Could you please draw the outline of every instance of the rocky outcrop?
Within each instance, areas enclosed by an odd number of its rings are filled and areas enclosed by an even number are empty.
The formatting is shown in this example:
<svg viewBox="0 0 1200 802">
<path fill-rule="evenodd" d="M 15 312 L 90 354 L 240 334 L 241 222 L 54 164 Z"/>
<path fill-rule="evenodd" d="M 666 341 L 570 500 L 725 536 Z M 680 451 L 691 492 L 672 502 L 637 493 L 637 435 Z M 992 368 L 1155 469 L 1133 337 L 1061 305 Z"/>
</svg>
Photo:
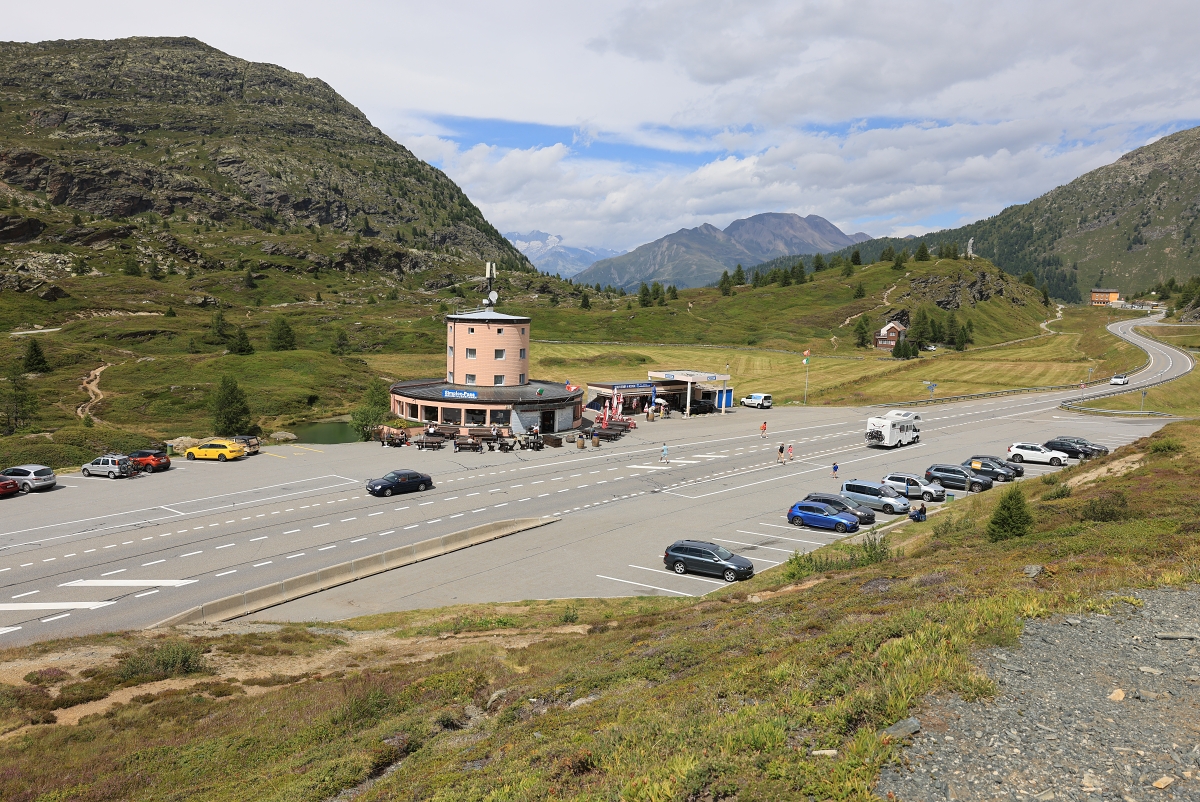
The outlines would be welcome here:
<svg viewBox="0 0 1200 802">
<path fill-rule="evenodd" d="M 914 300 L 933 303 L 944 310 L 955 310 L 989 300 L 994 297 L 1006 297 L 1014 304 L 1020 306 L 1026 303 L 1022 293 L 1013 291 L 1013 280 L 998 271 L 986 271 L 980 270 L 973 275 L 961 274 L 954 276 L 929 276 L 911 281 L 909 296 Z"/>
<path fill-rule="evenodd" d="M 36 238 L 45 228 L 45 224 L 36 218 L 22 216 L 18 214 L 0 214 L 0 242 L 25 242 Z"/>
<path fill-rule="evenodd" d="M 332 264 L 335 269 L 350 271 L 359 270 L 374 269 L 403 274 L 422 270 L 424 266 L 420 258 L 410 251 L 367 245 L 351 247 L 343 253 L 335 256 Z"/>
</svg>

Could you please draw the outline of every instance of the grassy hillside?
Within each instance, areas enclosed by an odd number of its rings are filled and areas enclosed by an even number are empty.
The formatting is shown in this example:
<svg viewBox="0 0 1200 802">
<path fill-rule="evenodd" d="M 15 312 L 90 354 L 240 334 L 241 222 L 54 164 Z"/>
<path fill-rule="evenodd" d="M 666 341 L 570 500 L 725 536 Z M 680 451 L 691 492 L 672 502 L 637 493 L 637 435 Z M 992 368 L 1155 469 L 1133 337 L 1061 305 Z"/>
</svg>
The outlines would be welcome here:
<svg viewBox="0 0 1200 802">
<path fill-rule="evenodd" d="M 1194 495 L 1194 464 L 1200 457 L 1200 423 L 1185 421 L 1082 466 L 1015 486 L 1032 507 L 1035 523 L 1027 535 L 994 542 L 984 534 L 1001 491 L 982 494 L 891 535 L 884 548 L 829 547 L 698 599 L 539 601 L 403 613 L 257 634 L 155 635 L 128 633 L 0 651 L 9 675 L 0 687 L 0 715 L 10 735 L 0 742 L 0 797 L 25 802 L 54 799 L 137 800 L 196 799 L 326 800 L 363 782 L 358 800 L 736 800 L 743 802 L 822 799 L 869 800 L 882 765 L 901 759 L 900 744 L 877 733 L 920 708 L 927 695 L 959 694 L 972 701 L 989 698 L 996 688 L 971 662 L 974 650 L 1015 643 L 1024 619 L 1116 610 L 1139 601 L 1119 594 L 1124 587 L 1183 586 L 1200 580 L 1200 543 L 1187 501 Z M 1046 572 L 1031 580 L 1021 570 L 1032 563 Z"/>
<path fill-rule="evenodd" d="M 956 243 L 961 252 L 974 237 L 974 250 L 1016 276 L 1032 270 L 1039 286 L 1045 281 L 1054 296 L 1071 302 L 1082 300 L 1092 286 L 1114 287 L 1129 295 L 1174 277 L 1181 280 L 1200 274 L 1196 221 L 1200 214 L 1200 128 L 1191 128 L 1130 152 L 1111 164 L 1093 171 L 1026 204 L 1009 207 L 994 217 L 955 229 L 933 232 L 917 240 L 882 238 L 857 245 L 865 257 L 875 258 L 886 248 L 914 250 L 921 239 L 933 250 L 943 243 Z"/>
</svg>

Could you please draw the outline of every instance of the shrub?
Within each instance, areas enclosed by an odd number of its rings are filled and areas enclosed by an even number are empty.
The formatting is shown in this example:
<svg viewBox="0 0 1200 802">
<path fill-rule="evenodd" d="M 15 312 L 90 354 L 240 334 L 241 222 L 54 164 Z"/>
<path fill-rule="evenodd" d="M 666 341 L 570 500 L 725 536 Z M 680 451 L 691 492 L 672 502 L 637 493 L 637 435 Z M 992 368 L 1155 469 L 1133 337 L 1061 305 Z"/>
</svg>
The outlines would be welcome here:
<svg viewBox="0 0 1200 802">
<path fill-rule="evenodd" d="M 1026 535 L 1031 531 L 1035 520 L 1028 507 L 1023 492 L 1019 486 L 1013 485 L 1006 490 L 987 525 L 987 535 L 990 541 L 996 542 Z"/>
<path fill-rule="evenodd" d="M 561 616 L 561 622 L 568 624 L 572 624 L 577 622 L 579 617 L 577 609 L 574 606 L 568 605 Z"/>
<path fill-rule="evenodd" d="M 372 725 L 393 709 L 394 702 L 381 688 L 371 688 L 365 690 L 361 689 L 350 694 L 344 704 L 333 714 L 333 724 L 349 729 Z"/>
<path fill-rule="evenodd" d="M 852 569 L 885 561 L 894 556 L 893 550 L 888 547 L 886 535 L 867 533 L 862 544 L 835 548 L 825 552 L 812 552 L 804 554 L 795 551 L 784 565 L 784 578 L 788 581 L 794 581 L 817 573 Z"/>
<path fill-rule="evenodd" d="M 1053 500 L 1071 497 L 1072 489 L 1069 485 L 1064 484 L 1060 484 L 1041 496 L 1043 500 Z"/>
<path fill-rule="evenodd" d="M 1151 442 L 1149 451 L 1153 454 L 1168 454 L 1182 451 L 1183 447 L 1182 443 L 1177 439 L 1170 437 L 1165 437 Z"/>
<path fill-rule="evenodd" d="M 52 667 L 30 672 L 23 677 L 24 681 L 33 685 L 53 685 L 64 681 L 70 679 L 71 675 L 67 672 L 57 667 Z"/>
<path fill-rule="evenodd" d="M 1109 522 L 1122 520 L 1128 516 L 1128 503 L 1124 492 L 1116 492 L 1103 494 L 1089 499 L 1080 507 L 1079 516 L 1083 521 Z"/>
<path fill-rule="evenodd" d="M 121 681 L 139 683 L 202 672 L 207 669 L 200 647 L 181 641 L 169 641 L 160 645 L 152 647 L 144 647 L 120 660 L 116 669 L 116 675 Z"/>
</svg>

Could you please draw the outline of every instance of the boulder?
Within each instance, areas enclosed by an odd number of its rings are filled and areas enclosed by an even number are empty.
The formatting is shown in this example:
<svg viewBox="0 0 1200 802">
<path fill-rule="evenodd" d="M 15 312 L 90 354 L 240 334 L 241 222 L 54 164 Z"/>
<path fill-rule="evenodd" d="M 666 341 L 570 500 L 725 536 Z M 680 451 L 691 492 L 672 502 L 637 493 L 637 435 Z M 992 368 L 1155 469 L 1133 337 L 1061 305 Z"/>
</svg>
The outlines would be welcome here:
<svg viewBox="0 0 1200 802">
<path fill-rule="evenodd" d="M 186 297 L 184 303 L 188 305 L 192 305 L 201 307 L 218 306 L 220 302 L 215 297 L 205 294 L 203 295 Z"/>
<path fill-rule="evenodd" d="M 19 214 L 0 214 L 0 242 L 21 242 L 35 239 L 45 228 L 45 224 L 35 217 L 25 217 Z"/>
<path fill-rule="evenodd" d="M 277 442 L 288 442 L 298 440 L 297 436 L 289 432 L 283 431 L 279 431 L 271 434 L 270 439 Z"/>
<path fill-rule="evenodd" d="M 37 294 L 40 299 L 54 301 L 70 297 L 66 291 L 56 285 L 52 285 Z"/>
</svg>

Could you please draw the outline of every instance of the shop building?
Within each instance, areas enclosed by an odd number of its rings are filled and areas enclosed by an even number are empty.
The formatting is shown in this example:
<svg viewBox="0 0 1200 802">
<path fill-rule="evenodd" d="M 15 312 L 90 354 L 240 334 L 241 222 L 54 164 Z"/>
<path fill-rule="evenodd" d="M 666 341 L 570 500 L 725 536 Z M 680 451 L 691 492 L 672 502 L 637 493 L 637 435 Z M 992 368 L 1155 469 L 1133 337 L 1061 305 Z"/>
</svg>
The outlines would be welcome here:
<svg viewBox="0 0 1200 802">
<path fill-rule="evenodd" d="M 572 430 L 581 427 L 583 388 L 561 383 L 531 380 L 529 376 L 529 350 L 531 318 L 498 313 L 492 307 L 446 316 L 447 336 L 445 377 L 402 381 L 391 386 L 392 414 L 404 419 L 466 429 L 496 425 L 508 432 L 522 433 L 537 428 L 543 433 Z"/>
<path fill-rule="evenodd" d="M 648 371 L 646 382 L 588 382 L 589 399 L 588 409 L 601 410 L 607 401 L 611 407 L 619 397 L 622 411 L 631 414 L 644 411 L 648 405 L 665 402 L 671 409 L 689 414 L 694 401 L 709 401 L 720 410 L 733 406 L 733 388 L 728 385 L 731 375 L 690 370 Z"/>
</svg>

